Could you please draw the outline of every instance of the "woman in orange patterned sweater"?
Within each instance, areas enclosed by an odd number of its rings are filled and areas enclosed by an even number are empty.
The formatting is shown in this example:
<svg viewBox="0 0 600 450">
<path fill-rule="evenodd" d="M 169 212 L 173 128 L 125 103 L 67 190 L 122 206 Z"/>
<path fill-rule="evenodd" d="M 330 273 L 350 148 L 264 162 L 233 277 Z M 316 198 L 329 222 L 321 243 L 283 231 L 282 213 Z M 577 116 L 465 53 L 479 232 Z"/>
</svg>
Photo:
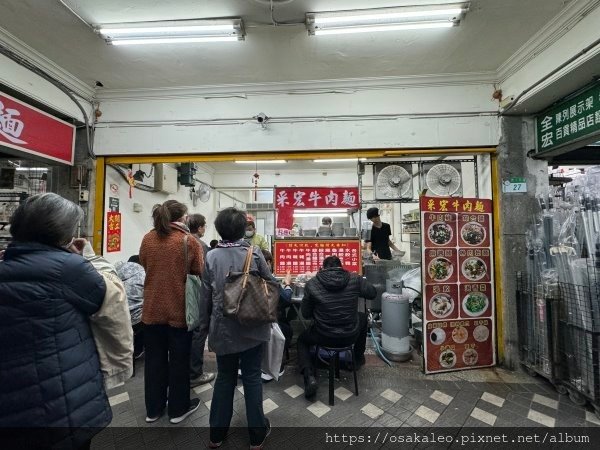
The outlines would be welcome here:
<svg viewBox="0 0 600 450">
<path fill-rule="evenodd" d="M 204 259 L 202 250 L 198 242 L 189 234 L 189 230 L 184 222 L 187 211 L 187 206 L 174 200 L 169 200 L 160 205 L 156 205 L 153 210 L 154 229 L 144 236 L 139 252 L 140 262 L 146 272 L 142 318 L 144 324 L 145 356 L 145 400 L 147 413 L 146 422 L 150 423 L 159 419 L 163 415 L 168 399 L 168 413 L 171 423 L 179 423 L 195 411 L 199 405 L 199 399 L 190 399 L 189 365 L 192 333 L 187 330 L 185 311 L 185 285 L 187 272 L 200 276 L 204 267 Z M 184 243 L 187 235 L 188 262 L 184 257 Z"/>
</svg>

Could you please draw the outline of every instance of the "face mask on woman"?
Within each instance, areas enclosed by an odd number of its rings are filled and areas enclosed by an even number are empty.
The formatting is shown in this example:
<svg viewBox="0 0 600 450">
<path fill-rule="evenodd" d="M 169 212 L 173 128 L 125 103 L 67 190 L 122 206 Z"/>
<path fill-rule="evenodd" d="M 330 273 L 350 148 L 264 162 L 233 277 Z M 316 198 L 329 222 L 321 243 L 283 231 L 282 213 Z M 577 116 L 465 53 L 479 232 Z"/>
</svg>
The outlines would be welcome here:
<svg viewBox="0 0 600 450">
<path fill-rule="evenodd" d="M 254 236 L 255 232 L 251 230 L 246 230 L 245 232 L 245 236 L 248 238 L 250 238 Z"/>
</svg>

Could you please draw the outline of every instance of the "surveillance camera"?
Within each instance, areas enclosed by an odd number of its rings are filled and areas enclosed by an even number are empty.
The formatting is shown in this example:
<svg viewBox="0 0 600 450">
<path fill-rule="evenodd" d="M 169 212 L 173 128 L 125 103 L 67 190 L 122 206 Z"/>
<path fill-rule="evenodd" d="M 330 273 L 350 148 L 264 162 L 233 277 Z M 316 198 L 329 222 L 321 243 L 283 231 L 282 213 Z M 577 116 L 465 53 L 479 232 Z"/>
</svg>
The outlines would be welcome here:
<svg viewBox="0 0 600 450">
<path fill-rule="evenodd" d="M 263 124 L 269 120 L 267 119 L 269 119 L 267 115 L 263 113 L 259 113 L 255 118 L 256 120 L 259 124 Z"/>
</svg>

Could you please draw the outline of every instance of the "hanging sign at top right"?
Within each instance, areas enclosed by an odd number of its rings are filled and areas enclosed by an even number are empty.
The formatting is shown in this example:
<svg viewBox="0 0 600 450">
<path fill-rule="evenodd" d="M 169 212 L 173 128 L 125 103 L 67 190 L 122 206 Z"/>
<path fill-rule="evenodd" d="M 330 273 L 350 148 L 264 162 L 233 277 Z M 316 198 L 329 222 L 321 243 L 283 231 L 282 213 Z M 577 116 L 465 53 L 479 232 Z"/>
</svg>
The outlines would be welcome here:
<svg viewBox="0 0 600 450">
<path fill-rule="evenodd" d="M 541 154 L 584 139 L 600 131 L 600 84 L 595 86 L 572 98 L 559 103 L 558 105 L 536 117 L 536 128 L 537 152 Z"/>
</svg>

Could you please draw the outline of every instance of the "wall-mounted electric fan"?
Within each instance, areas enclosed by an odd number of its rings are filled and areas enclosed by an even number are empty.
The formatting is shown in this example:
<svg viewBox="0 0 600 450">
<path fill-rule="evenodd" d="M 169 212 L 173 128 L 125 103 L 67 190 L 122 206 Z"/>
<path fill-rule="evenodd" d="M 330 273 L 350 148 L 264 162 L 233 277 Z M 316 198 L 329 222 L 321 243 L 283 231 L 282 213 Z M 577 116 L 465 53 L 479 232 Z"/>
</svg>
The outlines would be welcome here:
<svg viewBox="0 0 600 450">
<path fill-rule="evenodd" d="M 190 188 L 190 197 L 192 201 L 193 206 L 197 206 L 197 201 L 199 200 L 204 203 L 209 201 L 211 194 L 211 187 L 203 182 L 198 182 L 196 185 Z"/>
<path fill-rule="evenodd" d="M 425 174 L 425 182 L 430 194 L 437 196 L 445 196 L 460 195 L 460 191 L 462 184 L 462 180 L 459 163 L 458 168 L 455 164 L 439 163 L 441 164 L 424 165 L 424 169 L 427 170 Z"/>
<path fill-rule="evenodd" d="M 387 165 L 382 168 L 381 165 L 374 165 L 374 172 L 375 199 L 380 200 L 411 199 L 413 195 L 413 191 L 412 176 L 406 168 L 400 165 Z"/>
</svg>

